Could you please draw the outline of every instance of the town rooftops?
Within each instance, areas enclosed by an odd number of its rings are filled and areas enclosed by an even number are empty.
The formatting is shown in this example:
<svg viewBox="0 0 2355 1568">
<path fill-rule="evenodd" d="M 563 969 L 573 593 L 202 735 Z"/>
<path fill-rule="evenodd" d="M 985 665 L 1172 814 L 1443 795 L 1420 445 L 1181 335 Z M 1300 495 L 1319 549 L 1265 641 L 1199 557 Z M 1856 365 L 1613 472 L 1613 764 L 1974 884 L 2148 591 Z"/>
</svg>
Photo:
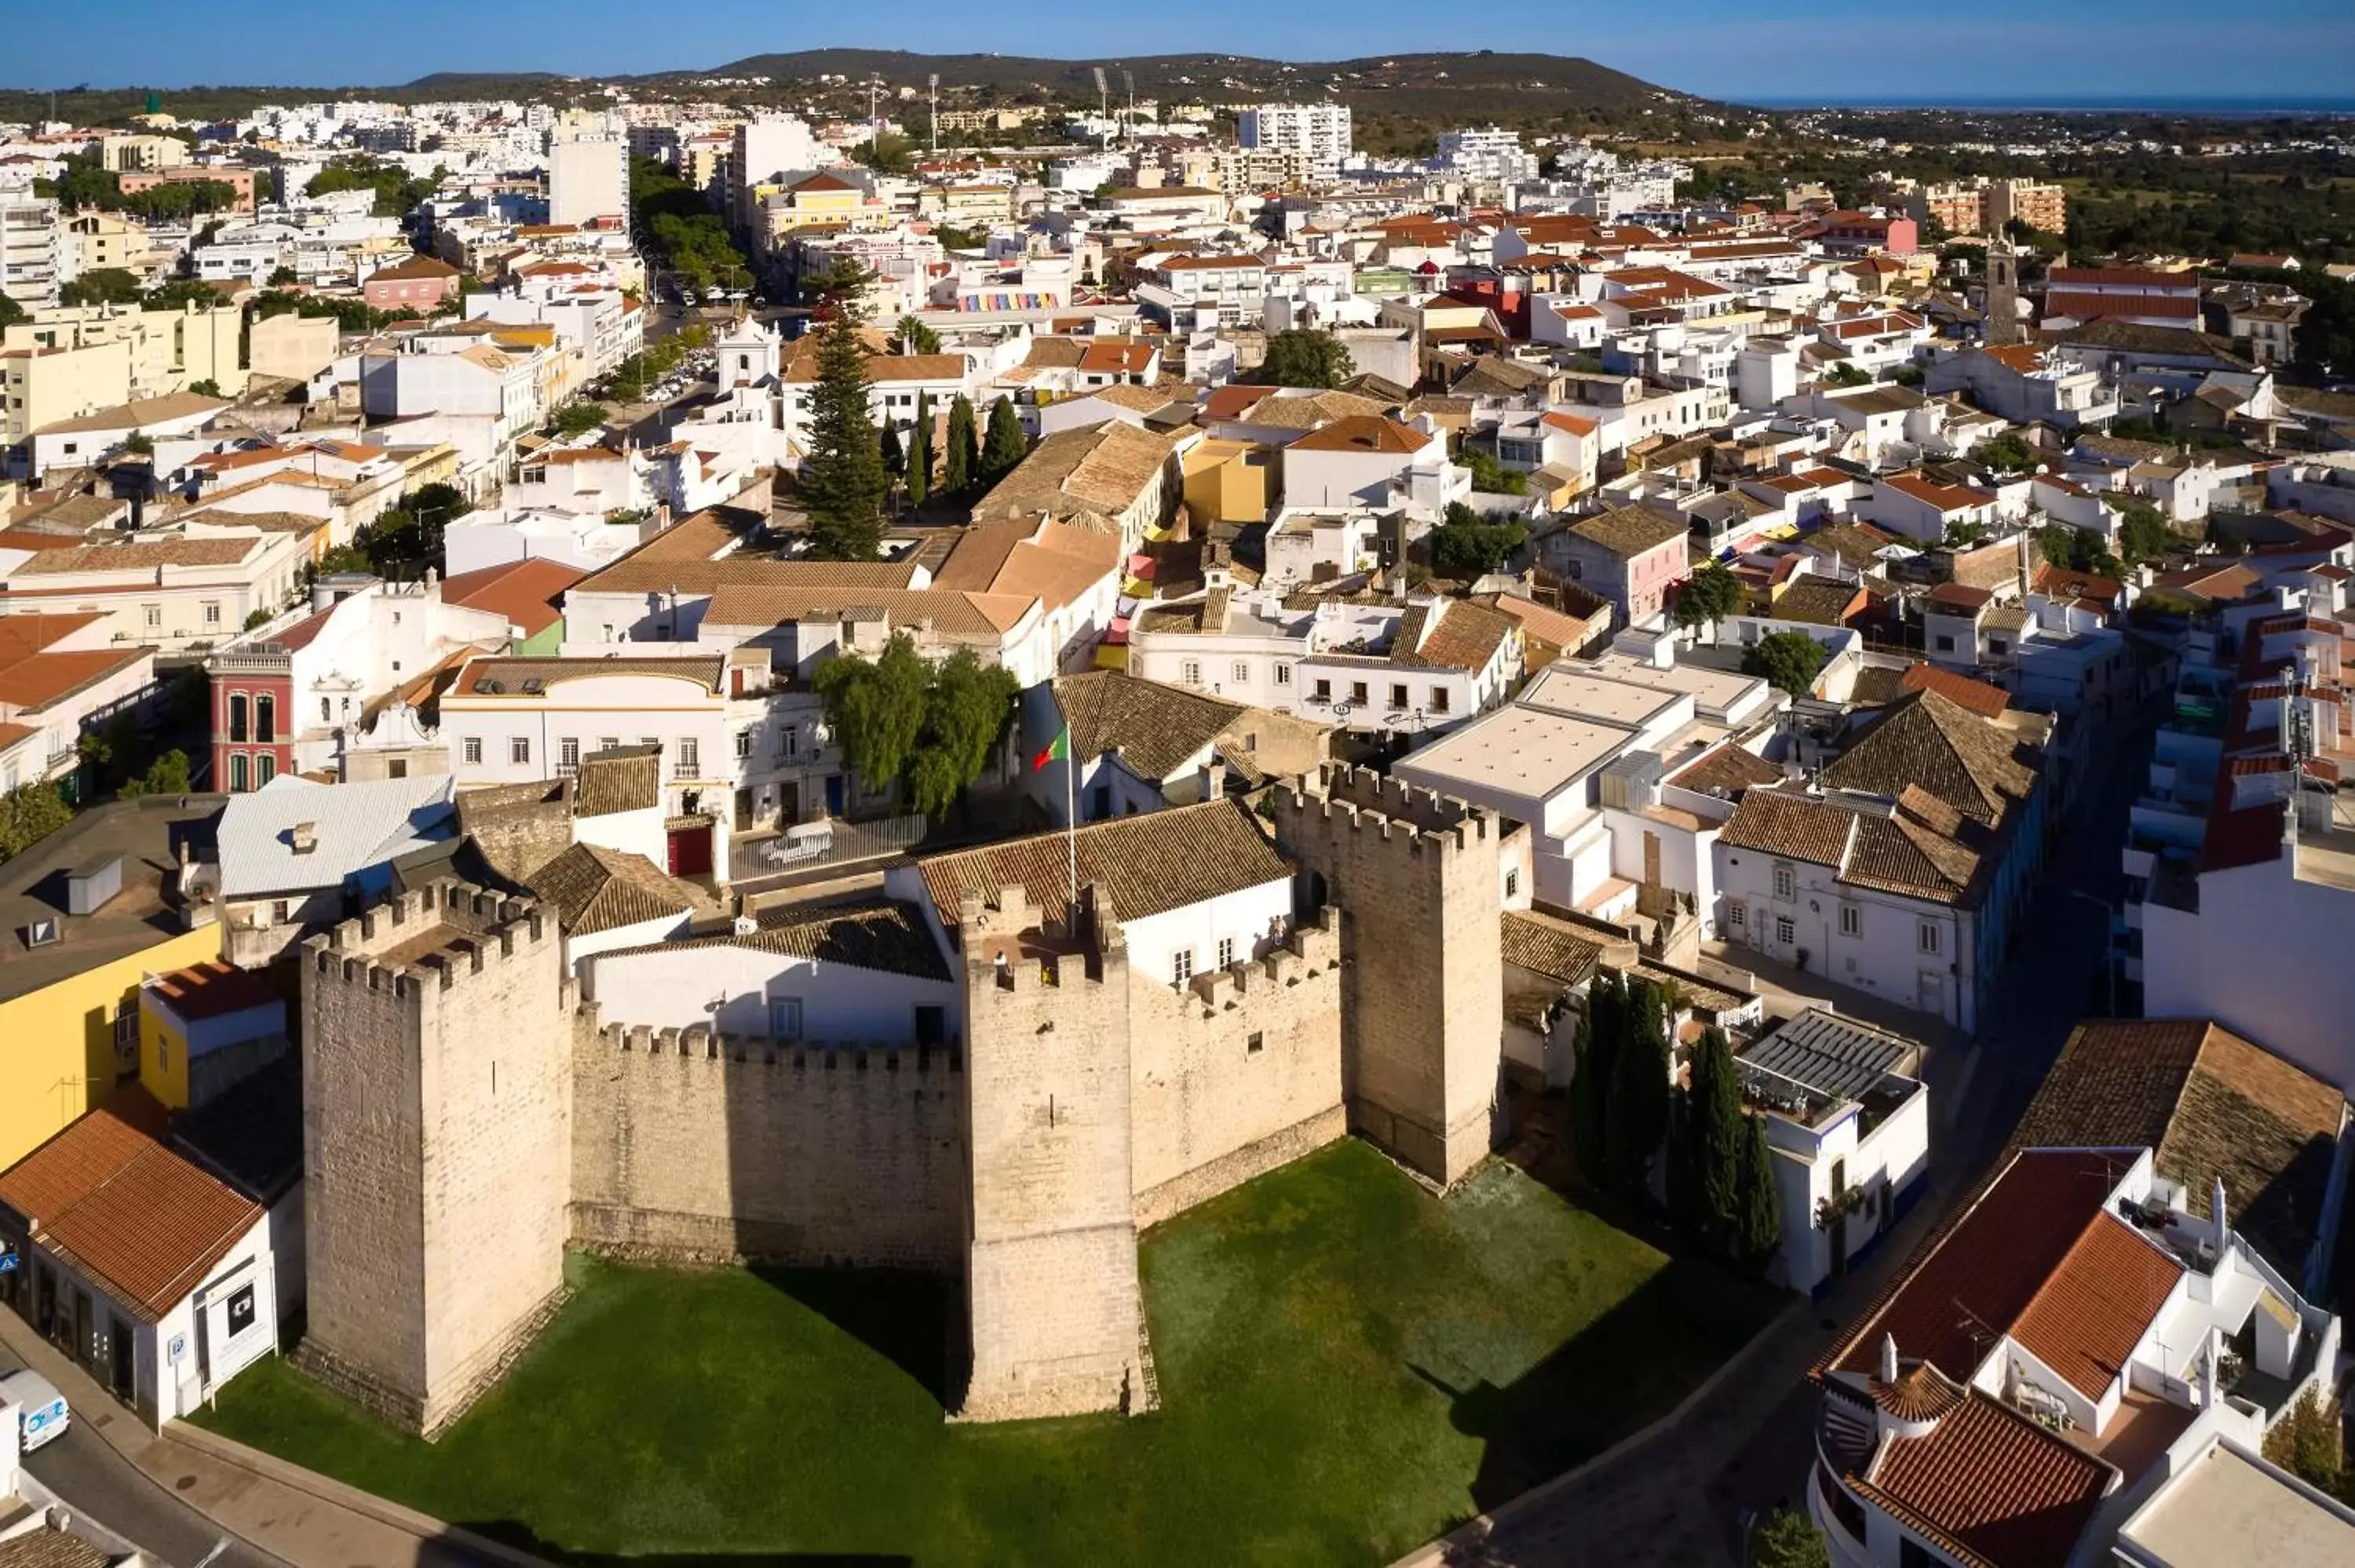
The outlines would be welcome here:
<svg viewBox="0 0 2355 1568">
<path fill-rule="evenodd" d="M 585 936 L 687 914 L 699 905 L 695 889 L 667 875 L 640 854 L 629 853 L 591 843 L 575 842 L 529 875 L 534 893 L 555 907 L 561 927 L 568 935 Z"/>
<path fill-rule="evenodd" d="M 1566 922 L 1536 911 L 1507 910 L 1500 915 L 1500 943 L 1504 961 L 1570 988 L 1584 982 L 1594 971 L 1604 954 L 1604 944 Z"/>
<path fill-rule="evenodd" d="M 165 1122 L 161 1107 L 136 1085 L 118 1091 L 110 1105 L 85 1114 L 0 1175 L 0 1201 L 26 1219 L 31 1240 L 90 1276 L 113 1300 L 146 1322 L 156 1322 L 176 1307 L 241 1238 L 264 1219 L 265 1210 L 157 1141 Z"/>
<path fill-rule="evenodd" d="M 1920 1069 L 1921 1049 L 1917 1043 L 1820 1007 L 1811 1007 L 1753 1043 L 1740 1054 L 1742 1061 L 1802 1085 L 1819 1093 L 1843 1099 L 1858 1099 L 1888 1075 L 1915 1076 Z"/>
<path fill-rule="evenodd" d="M 1687 537 L 1689 523 L 1638 504 L 1620 507 L 1572 524 L 1567 531 L 1625 560 Z"/>
<path fill-rule="evenodd" d="M 2014 1147 L 2151 1147 L 2158 1173 L 2182 1185 L 2186 1211 L 2205 1216 L 2215 1180 L 2225 1182 L 2232 1224 L 2291 1279 L 2300 1277 L 2320 1230 L 2337 1149 L 2350 1111 L 2341 1092 L 2210 1020 L 2090 1021 L 2074 1030 L 2012 1136 Z"/>
<path fill-rule="evenodd" d="M 645 676 L 671 679 L 699 686 L 709 695 L 721 692 L 726 656 L 696 654 L 677 657 L 548 658 L 489 656 L 469 659 L 448 695 L 455 697 L 484 697 L 522 700 L 541 698 L 564 682 L 624 676 Z"/>
<path fill-rule="evenodd" d="M 265 538 L 258 533 L 240 536 L 166 539 L 85 546 L 69 550 L 52 550 L 37 553 L 14 568 L 10 576 L 20 578 L 82 573 L 133 572 L 147 575 L 162 568 L 197 568 L 241 565 L 267 545 Z"/>
<path fill-rule="evenodd" d="M 185 1024 L 283 1002 L 262 971 L 242 969 L 216 959 L 205 961 L 157 976 L 147 982 L 146 992 Z"/>
<path fill-rule="evenodd" d="M 133 400 L 39 427 L 32 432 L 35 436 L 107 432 L 171 422 L 215 413 L 230 406 L 229 400 L 191 392 L 176 392 L 155 397 Z"/>
<path fill-rule="evenodd" d="M 445 281 L 462 276 L 460 269 L 434 256 L 420 253 L 370 273 L 367 281 L 370 282 L 380 281 Z"/>
<path fill-rule="evenodd" d="M 1081 826 L 1074 834 L 1080 887 L 1103 887 L 1118 920 L 1140 919 L 1287 878 L 1292 871 L 1241 802 L 1222 800 Z M 944 927 L 958 927 L 963 895 L 971 893 L 994 903 L 1002 888 L 1019 885 L 1045 925 L 1070 930 L 1065 833 L 1050 832 L 924 859 L 920 864 L 925 886 Z"/>
<path fill-rule="evenodd" d="M 191 854 L 212 844 L 222 797 L 152 797 L 98 805 L 0 866 L 0 1001 L 6 1001 L 80 973 L 133 956 L 170 939 L 178 928 L 165 897 L 165 885 L 185 844 Z M 63 885 L 71 869 L 118 857 L 123 865 L 122 890 L 90 915 L 73 916 L 66 909 Z M 28 927 L 52 926 L 59 939 L 35 947 L 26 945 Z"/>
<path fill-rule="evenodd" d="M 591 818 L 656 808 L 663 799 L 660 781 L 661 745 L 642 743 L 608 747 L 584 755 L 574 780 L 573 814 L 578 818 Z"/>
<path fill-rule="evenodd" d="M 1974 1387 L 1926 1436 L 1891 1442 L 1869 1476 L 1849 1478 L 1858 1490 L 1975 1568 L 2063 1568 L 2118 1474 L 2111 1466 L 2074 1446 Z"/>
<path fill-rule="evenodd" d="M 2019 737 L 1932 689 L 1891 704 L 1885 715 L 1820 774 L 1825 788 L 1902 798 L 1909 789 L 1922 789 L 1957 810 L 1987 824 L 1998 821 L 2011 804 L 2029 796 L 2036 782 L 2036 768 L 2021 758 Z"/>
<path fill-rule="evenodd" d="M 1285 450 L 1292 452 L 1348 452 L 1414 455 L 1431 444 L 1433 438 L 1383 417 L 1360 416 L 1337 419 L 1293 440 Z"/>
<path fill-rule="evenodd" d="M 222 814 L 218 832 L 222 896 L 233 898 L 341 886 L 346 877 L 451 836 L 456 829 L 453 779 L 443 775 L 341 784 L 317 784 L 282 774 L 267 788 L 232 796 Z"/>
<path fill-rule="evenodd" d="M 535 556 L 452 577 L 443 581 L 442 594 L 443 603 L 501 613 L 527 639 L 547 629 L 561 618 L 561 595 L 586 576 L 583 571 L 560 561 Z"/>
<path fill-rule="evenodd" d="M 1093 428 L 1059 431 L 1043 439 L 975 505 L 974 517 L 976 522 L 1035 515 L 1063 517 L 1092 514 L 1113 520 L 1130 511 L 1161 475 L 1178 444 L 1178 437 L 1146 430 L 1114 418 Z"/>
<path fill-rule="evenodd" d="M 655 948 L 627 949 L 623 951 L 675 950 L 687 947 L 736 947 L 809 959 L 821 966 L 831 964 L 916 979 L 946 981 L 954 977 L 917 905 L 901 900 L 879 899 L 839 905 L 777 905 L 758 912 L 756 930 L 744 934 L 727 931 L 669 939 Z"/>
<path fill-rule="evenodd" d="M 1085 762 L 1117 747 L 1122 764 L 1143 779 L 1166 780 L 1217 740 L 1248 709 L 1189 689 L 1143 679 L 1115 671 L 1100 671 L 1056 679 L 1053 692 L 1069 728 L 1073 759 Z"/>
</svg>

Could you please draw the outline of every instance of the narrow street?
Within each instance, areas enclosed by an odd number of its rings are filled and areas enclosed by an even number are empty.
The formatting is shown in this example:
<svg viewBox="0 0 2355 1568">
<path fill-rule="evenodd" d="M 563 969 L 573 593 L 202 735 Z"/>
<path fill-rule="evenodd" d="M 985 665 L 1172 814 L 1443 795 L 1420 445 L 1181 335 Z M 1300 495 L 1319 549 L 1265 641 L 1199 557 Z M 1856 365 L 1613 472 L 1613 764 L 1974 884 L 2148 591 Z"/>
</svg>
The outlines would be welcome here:
<svg viewBox="0 0 2355 1568">
<path fill-rule="evenodd" d="M 1805 1381 L 1809 1368 L 1985 1172 L 2078 1021 L 2103 1012 L 2108 920 L 2094 901 L 2115 907 L 2121 889 L 2120 851 L 2128 809 L 2146 776 L 2153 726 L 2147 715 L 2093 747 L 2095 762 L 2057 839 L 1973 1051 L 1978 1056 L 1952 1118 L 1934 1105 L 1933 1163 L 1924 1194 L 1895 1229 L 1820 1301 L 1769 1328 L 1738 1370 L 1700 1400 L 1685 1418 L 1516 1509 L 1508 1504 L 1489 1535 L 1476 1542 L 1427 1548 L 1404 1561 L 1421 1565 L 1646 1565 L 1667 1568 L 1734 1568 L 1742 1560 L 1743 1521 L 1760 1510 L 1799 1506 L 1814 1448 L 1815 1396 Z"/>
<path fill-rule="evenodd" d="M 134 1467 L 86 1424 L 91 1418 L 132 1419 L 119 1411 L 87 1412 L 79 1408 L 67 1434 L 25 1459 L 25 1468 L 71 1509 L 99 1526 L 130 1541 L 163 1568 L 190 1568 L 226 1540 L 227 1547 L 212 1563 L 212 1568 L 286 1568 L 279 1560 L 240 1541 L 228 1539 L 219 1528 Z"/>
</svg>

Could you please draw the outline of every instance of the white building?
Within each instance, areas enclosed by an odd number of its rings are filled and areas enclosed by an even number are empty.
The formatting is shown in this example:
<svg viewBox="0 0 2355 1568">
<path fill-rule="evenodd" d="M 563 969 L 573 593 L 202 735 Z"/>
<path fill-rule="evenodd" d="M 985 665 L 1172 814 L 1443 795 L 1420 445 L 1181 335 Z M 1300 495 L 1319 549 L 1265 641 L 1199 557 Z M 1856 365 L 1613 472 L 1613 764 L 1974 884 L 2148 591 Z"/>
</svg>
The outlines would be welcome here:
<svg viewBox="0 0 2355 1568">
<path fill-rule="evenodd" d="M 1236 136 L 1241 148 L 1305 154 L 1318 171 L 1331 175 L 1353 152 L 1351 108 L 1342 103 L 1288 104 L 1269 103 L 1241 111 Z"/>
<path fill-rule="evenodd" d="M 601 135 L 559 135 L 550 143 L 548 154 L 549 222 L 553 225 L 581 226 L 600 220 L 628 221 L 627 156 L 625 143 L 619 137 Z"/>
<path fill-rule="evenodd" d="M 59 287 L 72 276 L 70 242 L 55 200 L 35 197 L 19 191 L 0 191 L 0 294 L 30 310 L 58 304 Z"/>
<path fill-rule="evenodd" d="M 1519 132 L 1492 127 L 1444 132 L 1438 137 L 1438 152 L 1432 164 L 1433 171 L 1486 184 L 1513 184 L 1536 179 L 1540 171 L 1540 158 L 1523 148 Z"/>
</svg>

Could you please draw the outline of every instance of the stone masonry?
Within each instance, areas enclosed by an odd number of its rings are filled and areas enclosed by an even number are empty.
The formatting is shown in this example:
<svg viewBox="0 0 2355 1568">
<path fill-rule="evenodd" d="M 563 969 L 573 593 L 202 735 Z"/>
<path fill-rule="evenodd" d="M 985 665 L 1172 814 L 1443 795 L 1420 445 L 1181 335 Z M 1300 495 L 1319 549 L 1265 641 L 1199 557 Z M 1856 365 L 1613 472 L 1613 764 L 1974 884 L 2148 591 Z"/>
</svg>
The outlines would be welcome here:
<svg viewBox="0 0 2355 1568">
<path fill-rule="evenodd" d="M 1328 765 L 1315 780 L 1274 791 L 1276 841 L 1306 875 L 1311 901 L 1335 903 L 1342 910 L 1343 1074 L 1351 1128 L 1444 1185 L 1460 1180 L 1488 1154 L 1495 1138 L 1502 1062 L 1503 971 L 1500 939 L 1507 824 L 1487 812 L 1368 770 Z"/>
<path fill-rule="evenodd" d="M 302 964 L 308 1332 L 300 1355 L 310 1371 L 393 1422 L 429 1436 L 453 1419 L 497 1376 L 560 1298 L 570 1182 L 570 996 L 556 921 L 535 905 L 444 880 L 395 899 L 304 944 Z"/>
</svg>

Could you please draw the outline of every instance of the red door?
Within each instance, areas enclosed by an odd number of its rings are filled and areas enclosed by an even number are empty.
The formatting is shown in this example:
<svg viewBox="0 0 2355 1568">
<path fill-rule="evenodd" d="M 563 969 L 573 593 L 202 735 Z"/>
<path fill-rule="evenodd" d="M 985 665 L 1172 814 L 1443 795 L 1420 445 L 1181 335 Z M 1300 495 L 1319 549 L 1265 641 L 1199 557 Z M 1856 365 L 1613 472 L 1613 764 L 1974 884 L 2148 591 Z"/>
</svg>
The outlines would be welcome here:
<svg viewBox="0 0 2355 1568">
<path fill-rule="evenodd" d="M 668 834 L 668 872 L 675 876 L 709 875 L 712 869 L 711 825 L 707 822 L 689 827 L 671 829 Z"/>
</svg>

